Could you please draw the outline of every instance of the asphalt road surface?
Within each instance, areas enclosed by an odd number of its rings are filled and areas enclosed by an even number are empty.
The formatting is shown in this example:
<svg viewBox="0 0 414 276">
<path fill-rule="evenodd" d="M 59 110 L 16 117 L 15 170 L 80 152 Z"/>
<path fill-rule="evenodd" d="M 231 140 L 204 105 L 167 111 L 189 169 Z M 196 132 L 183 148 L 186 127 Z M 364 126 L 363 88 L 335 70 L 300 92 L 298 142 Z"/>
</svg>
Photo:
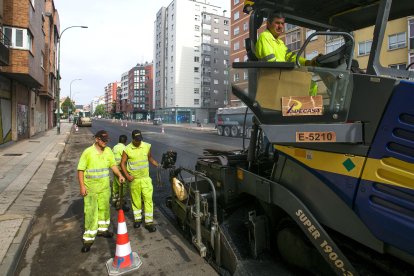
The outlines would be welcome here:
<svg viewBox="0 0 414 276">
<path fill-rule="evenodd" d="M 204 148 L 212 148 L 222 150 L 240 149 L 242 144 L 241 139 L 220 137 L 213 133 L 164 126 L 165 133 L 161 135 L 161 126 L 129 124 L 127 128 L 109 120 L 94 120 L 92 128 L 80 128 L 78 132 L 73 132 L 70 136 L 67 145 L 39 209 L 25 249 L 23 253 L 16 271 L 16 275 L 107 275 L 105 264 L 107 260 L 114 257 L 116 244 L 113 239 L 97 238 L 90 252 L 84 255 L 80 252 L 83 229 L 83 201 L 79 194 L 79 188 L 76 176 L 76 168 L 80 155 L 84 149 L 93 143 L 93 133 L 101 129 L 107 130 L 111 139 L 108 146 L 113 147 L 117 142 L 119 135 L 123 134 L 127 135 L 129 143 L 132 130 L 137 128 L 141 130 L 145 141 L 152 144 L 152 154 L 155 159 L 160 161 L 162 154 L 168 150 L 173 150 L 178 152 L 177 165 L 189 168 L 194 168 L 196 159 L 201 156 Z M 129 234 L 132 250 L 138 251 L 143 262 L 142 267 L 137 271 L 141 275 L 210 275 L 217 274 L 205 260 L 201 258 L 190 243 L 182 238 L 176 227 L 173 217 L 164 203 L 166 198 L 170 193 L 169 184 L 164 183 L 160 187 L 155 180 L 155 169 L 151 168 L 154 187 L 154 202 L 157 208 L 154 215 L 157 224 L 158 232 L 149 234 L 145 229 L 132 229 L 132 211 L 126 214 Z M 117 213 L 112 209 L 111 228 L 117 225 Z M 163 182 L 167 179 L 164 174 Z M 160 214 L 160 210 L 167 218 Z"/>
</svg>

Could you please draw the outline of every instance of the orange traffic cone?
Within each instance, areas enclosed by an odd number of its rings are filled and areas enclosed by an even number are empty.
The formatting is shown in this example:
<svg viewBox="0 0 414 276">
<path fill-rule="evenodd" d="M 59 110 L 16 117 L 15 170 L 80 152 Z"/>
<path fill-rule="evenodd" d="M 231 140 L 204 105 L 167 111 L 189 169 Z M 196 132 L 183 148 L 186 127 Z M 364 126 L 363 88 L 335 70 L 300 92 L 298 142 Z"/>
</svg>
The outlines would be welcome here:
<svg viewBox="0 0 414 276">
<path fill-rule="evenodd" d="M 106 263 L 107 269 L 109 275 L 119 275 L 138 269 L 142 264 L 141 260 L 136 252 L 132 252 L 129 239 L 123 210 L 121 208 L 118 213 L 118 225 L 116 246 L 116 250 L 115 257 L 110 259 Z"/>
</svg>

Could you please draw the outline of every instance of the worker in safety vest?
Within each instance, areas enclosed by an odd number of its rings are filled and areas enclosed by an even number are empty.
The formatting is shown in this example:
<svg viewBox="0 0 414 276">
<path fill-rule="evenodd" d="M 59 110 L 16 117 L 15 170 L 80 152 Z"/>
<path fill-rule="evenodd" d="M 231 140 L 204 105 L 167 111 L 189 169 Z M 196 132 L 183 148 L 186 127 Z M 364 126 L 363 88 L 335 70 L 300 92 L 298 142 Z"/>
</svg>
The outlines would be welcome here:
<svg viewBox="0 0 414 276">
<path fill-rule="evenodd" d="M 129 207 L 128 207 L 126 202 L 127 182 L 123 183 L 122 188 L 123 202 L 123 206 L 120 205 L 121 200 L 120 195 L 120 187 L 121 185 L 117 177 L 113 177 L 112 192 L 112 203 L 114 207 L 118 210 L 122 207 L 122 208 L 124 212 L 128 212 L 129 211 Z M 118 144 L 114 146 L 112 150 L 114 154 L 115 160 L 119 170 L 122 172 L 120 165 L 122 157 L 122 154 L 126 146 L 127 139 L 127 135 L 120 135 L 119 137 Z"/>
<path fill-rule="evenodd" d="M 282 13 L 278 12 L 274 12 L 268 16 L 266 25 L 267 29 L 261 33 L 256 44 L 256 57 L 262 61 L 277 62 L 296 61 L 296 54 L 292 53 L 288 48 L 280 37 L 284 32 L 285 17 Z M 316 56 L 311 60 L 307 60 L 303 57 L 299 57 L 299 64 L 306 66 L 316 66 Z M 317 87 L 316 83 L 312 81 L 310 85 L 310 90 L 309 94 L 312 96 L 316 95 L 317 91 Z"/>
<path fill-rule="evenodd" d="M 130 183 L 130 192 L 132 203 L 132 208 L 134 216 L 134 228 L 139 228 L 141 225 L 143 216 L 142 207 L 142 199 L 144 202 L 144 212 L 145 228 L 150 232 L 156 231 L 156 227 L 154 226 L 153 213 L 153 202 L 152 198 L 153 192 L 153 188 L 152 181 L 149 175 L 149 163 L 157 167 L 159 166 L 158 162 L 154 160 L 151 154 L 151 144 L 142 141 L 143 138 L 140 130 L 133 130 L 132 135 L 132 142 L 126 146 L 122 155 L 121 166 L 123 172 L 126 178 Z"/>
<path fill-rule="evenodd" d="M 100 130 L 95 135 L 95 143 L 91 146 L 84 150 L 80 158 L 77 169 L 80 188 L 80 195 L 84 197 L 85 231 L 83 235 L 83 243 L 82 252 L 88 252 L 94 241 L 96 236 L 101 236 L 107 238 L 111 238 L 114 234 L 108 230 L 110 222 L 110 197 L 111 193 L 110 186 L 109 167 L 119 179 L 120 184 L 126 181 L 116 165 L 114 156 L 110 148 L 106 146 L 109 139 L 108 134 L 105 130 Z"/>
</svg>

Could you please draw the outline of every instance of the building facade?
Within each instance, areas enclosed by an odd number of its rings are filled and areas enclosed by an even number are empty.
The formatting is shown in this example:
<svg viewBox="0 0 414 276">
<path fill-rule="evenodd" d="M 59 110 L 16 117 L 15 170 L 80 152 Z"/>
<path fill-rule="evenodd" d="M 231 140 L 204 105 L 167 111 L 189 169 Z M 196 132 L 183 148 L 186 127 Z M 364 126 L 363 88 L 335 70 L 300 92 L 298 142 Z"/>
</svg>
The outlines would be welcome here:
<svg viewBox="0 0 414 276">
<path fill-rule="evenodd" d="M 108 84 L 105 88 L 104 86 L 105 95 L 105 108 L 106 112 L 110 114 L 114 114 L 116 111 L 116 105 L 117 93 L 120 83 L 116 81 L 115 82 L 109 83 Z"/>
<path fill-rule="evenodd" d="M 223 75 L 224 68 L 228 66 L 228 57 L 224 58 L 224 49 L 230 45 L 229 19 L 224 17 L 222 8 L 208 4 L 204 1 L 174 0 L 165 8 L 161 8 L 156 15 L 154 39 L 154 96 L 155 116 L 162 118 L 164 122 L 175 123 L 188 123 L 198 121 L 209 121 L 209 110 L 224 106 L 224 100 L 223 96 L 226 86 Z M 215 79 L 213 75 L 215 67 L 218 71 Z M 227 28 L 227 34 L 223 31 Z M 227 25 L 224 24 L 227 19 Z M 225 64 L 223 60 L 227 60 Z"/>
<path fill-rule="evenodd" d="M 0 69 L 0 117 L 1 121 L 0 132 L 0 144 L 13 140 L 15 141 L 31 137 L 35 134 L 49 129 L 54 126 L 54 104 L 56 84 L 56 60 L 57 44 L 59 33 L 59 17 L 52 0 L 36 1 L 2 0 L 2 41 L 0 49 L 0 56 L 5 57 L 4 48 L 9 48 L 8 63 L 4 62 L 4 58 L 0 58 L 3 63 Z"/>
</svg>

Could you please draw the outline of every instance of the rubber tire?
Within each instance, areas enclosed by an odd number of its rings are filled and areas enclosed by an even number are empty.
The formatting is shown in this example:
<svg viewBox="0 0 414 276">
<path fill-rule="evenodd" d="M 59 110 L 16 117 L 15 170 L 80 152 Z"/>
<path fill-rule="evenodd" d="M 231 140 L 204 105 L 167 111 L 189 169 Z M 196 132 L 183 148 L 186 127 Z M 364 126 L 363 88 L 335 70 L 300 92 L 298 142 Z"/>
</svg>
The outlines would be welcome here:
<svg viewBox="0 0 414 276">
<path fill-rule="evenodd" d="M 219 136 L 223 136 L 223 127 L 222 126 L 218 126 L 217 129 L 217 133 Z"/>
<path fill-rule="evenodd" d="M 226 126 L 225 128 L 224 126 L 224 130 L 223 134 L 225 137 L 229 137 L 231 132 L 230 127 Z"/>
<path fill-rule="evenodd" d="M 230 133 L 232 137 L 237 137 L 239 135 L 239 131 L 237 126 L 232 126 L 230 130 Z"/>
</svg>

